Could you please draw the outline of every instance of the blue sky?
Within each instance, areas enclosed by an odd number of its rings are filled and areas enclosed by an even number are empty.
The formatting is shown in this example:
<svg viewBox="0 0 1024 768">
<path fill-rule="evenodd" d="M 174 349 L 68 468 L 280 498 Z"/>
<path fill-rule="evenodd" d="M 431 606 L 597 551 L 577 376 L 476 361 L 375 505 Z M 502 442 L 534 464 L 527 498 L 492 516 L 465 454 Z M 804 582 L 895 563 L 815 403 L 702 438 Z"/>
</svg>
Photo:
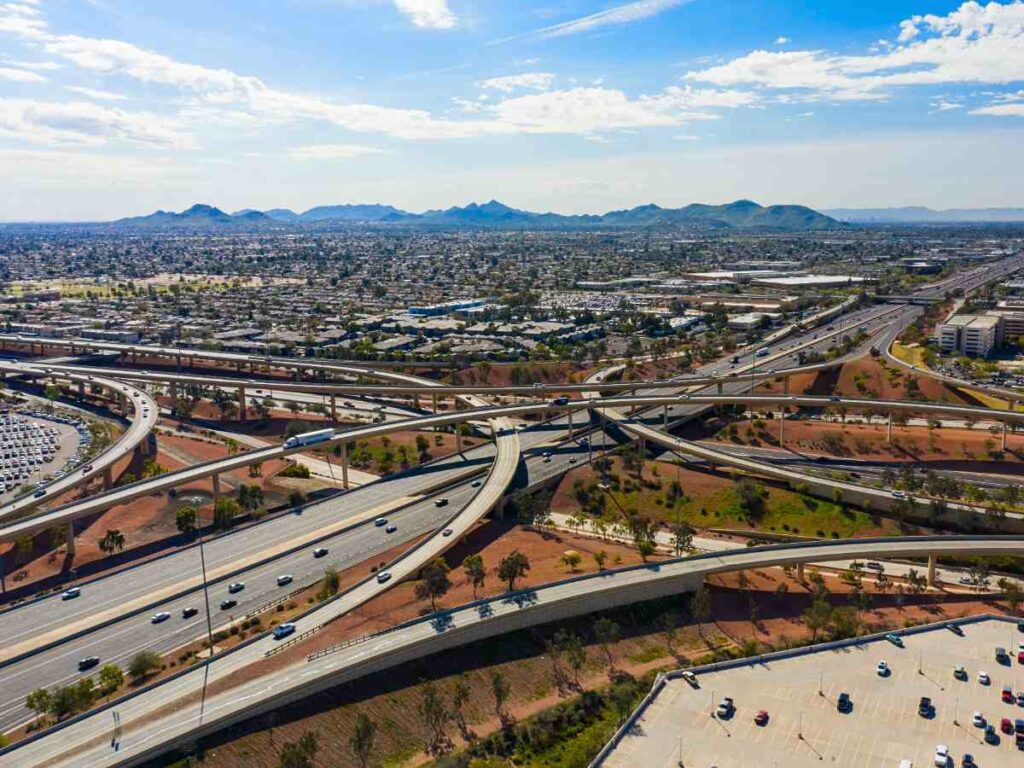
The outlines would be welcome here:
<svg viewBox="0 0 1024 768">
<path fill-rule="evenodd" d="M 766 203 L 798 202 L 819 207 L 923 204 L 935 207 L 1024 205 L 1024 3 L 968 2 L 713 0 L 205 0 L 0 0 L 0 220 L 101 219 L 206 201 L 229 210 L 353 202 L 386 202 L 413 210 L 493 198 L 534 210 L 594 212 L 652 202 L 666 205 L 750 198 Z"/>
</svg>

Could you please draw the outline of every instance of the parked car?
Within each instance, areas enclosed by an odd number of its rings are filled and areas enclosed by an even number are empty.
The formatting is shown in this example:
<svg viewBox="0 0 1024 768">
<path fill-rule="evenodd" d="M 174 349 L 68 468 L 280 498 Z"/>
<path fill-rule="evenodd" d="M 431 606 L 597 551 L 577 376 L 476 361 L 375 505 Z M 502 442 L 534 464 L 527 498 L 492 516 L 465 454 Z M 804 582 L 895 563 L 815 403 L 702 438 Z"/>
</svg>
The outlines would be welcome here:
<svg viewBox="0 0 1024 768">
<path fill-rule="evenodd" d="M 1003 686 L 1001 693 L 1001 700 L 1005 703 L 1015 703 L 1015 696 L 1010 686 Z"/>
<path fill-rule="evenodd" d="M 975 711 L 972 716 L 972 725 L 975 727 L 982 728 L 987 724 L 983 715 L 980 711 Z"/>
<path fill-rule="evenodd" d="M 948 746 L 940 744 L 935 747 L 934 764 L 937 768 L 945 768 L 949 765 L 950 757 Z"/>
<path fill-rule="evenodd" d="M 920 716 L 925 717 L 929 717 L 933 714 L 934 706 L 930 697 L 922 696 L 919 701 L 919 706 L 918 711 Z"/>
<path fill-rule="evenodd" d="M 962 629 L 959 625 L 952 623 L 946 623 L 945 628 L 959 636 L 963 636 L 964 634 Z"/>
<path fill-rule="evenodd" d="M 967 681 L 968 677 L 966 670 L 963 666 L 958 665 L 953 668 L 953 674 L 954 678 L 963 681 Z"/>
<path fill-rule="evenodd" d="M 724 697 L 719 704 L 716 712 L 716 716 L 721 719 L 727 719 L 732 716 L 735 708 L 733 699 L 730 697 Z"/>
<path fill-rule="evenodd" d="M 852 700 L 848 692 L 841 692 L 838 697 L 837 702 L 837 710 L 841 712 L 849 712 L 852 708 Z"/>
<path fill-rule="evenodd" d="M 991 684 L 991 679 L 986 671 L 979 671 L 978 676 L 978 680 L 979 684 L 987 686 Z"/>
<path fill-rule="evenodd" d="M 691 687 L 695 688 L 699 688 L 699 683 L 696 676 L 692 671 L 688 670 L 684 670 L 681 675 L 682 679 L 686 681 Z"/>
<path fill-rule="evenodd" d="M 895 634 L 890 633 L 885 636 L 885 639 L 894 645 L 901 648 L 905 646 L 904 645 L 902 638 Z"/>
<path fill-rule="evenodd" d="M 759 710 L 755 716 L 754 719 L 755 724 L 759 726 L 763 726 L 767 725 L 769 718 L 768 712 L 765 710 Z"/>
<path fill-rule="evenodd" d="M 1013 723 L 1010 718 L 1002 718 L 1000 722 L 1000 729 L 1003 733 L 1010 734 L 1015 733 Z"/>
<path fill-rule="evenodd" d="M 890 674 L 890 670 L 887 664 L 884 660 L 880 660 L 876 666 L 876 672 L 878 676 L 885 677 Z"/>
</svg>

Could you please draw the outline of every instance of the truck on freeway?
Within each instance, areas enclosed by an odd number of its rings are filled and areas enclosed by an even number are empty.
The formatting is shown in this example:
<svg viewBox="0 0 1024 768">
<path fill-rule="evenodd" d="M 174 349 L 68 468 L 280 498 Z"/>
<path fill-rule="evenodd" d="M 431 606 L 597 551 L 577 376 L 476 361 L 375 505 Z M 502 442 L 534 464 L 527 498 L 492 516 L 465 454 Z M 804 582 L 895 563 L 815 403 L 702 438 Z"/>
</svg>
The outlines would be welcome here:
<svg viewBox="0 0 1024 768">
<path fill-rule="evenodd" d="M 334 430 L 329 428 L 296 435 L 287 439 L 284 444 L 284 448 L 290 448 L 318 443 L 330 439 L 334 434 Z"/>
</svg>

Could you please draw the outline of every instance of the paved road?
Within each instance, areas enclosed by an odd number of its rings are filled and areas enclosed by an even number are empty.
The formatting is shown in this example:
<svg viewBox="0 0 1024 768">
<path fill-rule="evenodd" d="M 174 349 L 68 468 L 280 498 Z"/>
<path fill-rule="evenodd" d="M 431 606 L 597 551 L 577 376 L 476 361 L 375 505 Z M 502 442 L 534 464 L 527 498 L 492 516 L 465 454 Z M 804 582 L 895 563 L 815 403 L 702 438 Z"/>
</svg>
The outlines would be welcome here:
<svg viewBox="0 0 1024 768">
<path fill-rule="evenodd" d="M 75 374 L 69 377 L 72 382 L 84 386 L 98 385 L 117 397 L 124 397 L 132 407 L 132 417 L 128 429 L 108 448 L 91 459 L 87 466 L 88 470 L 78 469 L 43 486 L 44 496 L 27 495 L 0 506 L 0 522 L 22 515 L 52 498 L 101 475 L 118 460 L 132 451 L 146 439 L 156 424 L 158 412 L 155 401 L 142 389 L 112 378 L 109 371 L 103 371 L 97 374 Z M 3 374 L 43 378 L 47 377 L 48 366 L 5 361 L 0 361 L 0 370 Z"/>
<path fill-rule="evenodd" d="M 263 638 L 117 705 L 121 728 L 116 751 L 109 741 L 111 713 L 100 709 L 46 737 L 0 755 L 0 766 L 85 766 L 134 765 L 156 756 L 186 736 L 189 740 L 221 730 L 238 721 L 334 686 L 408 661 L 527 626 L 687 590 L 707 576 L 723 572 L 801 563 L 958 554 L 1013 556 L 1024 554 L 1024 537 L 909 537 L 747 548 L 585 576 L 466 606 L 374 636 L 373 641 L 356 644 L 254 678 L 203 701 L 201 723 L 199 704 L 183 705 L 167 713 L 165 706 L 260 659 L 277 644 L 272 638 Z"/>
</svg>

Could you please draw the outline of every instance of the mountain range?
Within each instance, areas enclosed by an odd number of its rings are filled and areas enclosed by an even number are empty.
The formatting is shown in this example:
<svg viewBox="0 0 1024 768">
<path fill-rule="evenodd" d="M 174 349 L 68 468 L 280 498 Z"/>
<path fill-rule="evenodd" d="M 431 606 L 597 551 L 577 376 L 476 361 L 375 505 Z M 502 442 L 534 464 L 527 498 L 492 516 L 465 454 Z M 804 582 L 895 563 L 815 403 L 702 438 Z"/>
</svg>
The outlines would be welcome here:
<svg viewBox="0 0 1024 768">
<path fill-rule="evenodd" d="M 167 229 L 261 229 L 308 225 L 321 226 L 363 224 L 443 229 L 556 229 L 613 228 L 680 228 L 710 230 L 747 230 L 800 231 L 841 229 L 850 226 L 804 206 L 794 205 L 762 206 L 746 199 L 723 205 L 692 204 L 681 208 L 664 208 L 653 204 L 596 215 L 565 215 L 553 213 L 537 213 L 514 208 L 493 200 L 486 203 L 411 213 L 388 205 L 368 204 L 318 206 L 301 213 L 285 209 L 256 210 L 247 208 L 231 214 L 210 205 L 197 204 L 180 213 L 161 211 L 148 215 L 117 220 L 106 225 L 119 228 Z"/>
<path fill-rule="evenodd" d="M 862 223 L 1017 223 L 1024 222 L 1024 208 L 993 208 L 937 210 L 920 206 L 914 207 L 849 209 L 830 209 L 822 212 L 840 221 Z"/>
</svg>

